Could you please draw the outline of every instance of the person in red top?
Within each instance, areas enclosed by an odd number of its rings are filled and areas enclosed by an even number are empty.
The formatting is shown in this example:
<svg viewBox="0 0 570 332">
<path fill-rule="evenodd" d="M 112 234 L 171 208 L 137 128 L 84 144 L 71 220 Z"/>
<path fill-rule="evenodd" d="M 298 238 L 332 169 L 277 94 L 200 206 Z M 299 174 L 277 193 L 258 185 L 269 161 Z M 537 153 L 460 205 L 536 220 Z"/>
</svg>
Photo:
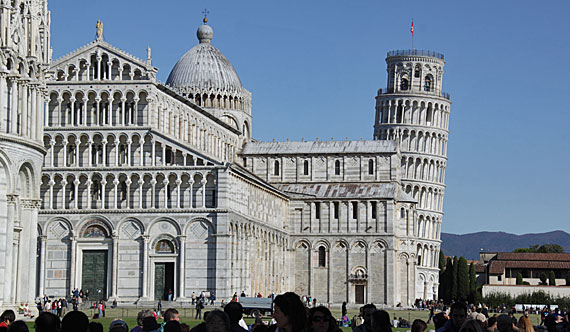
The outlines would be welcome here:
<svg viewBox="0 0 570 332">
<path fill-rule="evenodd" d="M 0 327 L 4 327 L 8 328 L 9 327 L 11 323 L 15 321 L 15 314 L 13 310 L 9 310 L 9 309 L 3 312 L 0 317 L 1 322 L 0 323 Z"/>
</svg>

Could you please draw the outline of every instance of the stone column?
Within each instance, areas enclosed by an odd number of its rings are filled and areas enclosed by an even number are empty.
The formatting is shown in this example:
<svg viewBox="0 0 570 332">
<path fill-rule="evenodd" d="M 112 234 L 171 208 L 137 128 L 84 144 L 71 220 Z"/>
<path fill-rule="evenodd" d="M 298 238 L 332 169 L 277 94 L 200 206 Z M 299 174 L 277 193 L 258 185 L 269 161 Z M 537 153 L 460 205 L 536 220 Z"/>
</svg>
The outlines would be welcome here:
<svg viewBox="0 0 570 332">
<path fill-rule="evenodd" d="M 38 294 L 41 298 L 45 293 L 45 278 L 46 256 L 46 248 L 47 236 L 45 235 L 41 235 L 40 238 L 40 260 L 39 273 L 39 277 Z"/>
<path fill-rule="evenodd" d="M 141 209 L 143 208 L 142 204 L 143 200 L 143 188 L 144 180 L 143 180 L 139 178 L 138 182 L 137 182 L 139 186 L 139 199 L 138 208 Z"/>
<path fill-rule="evenodd" d="M 169 188 L 168 186 L 169 182 L 168 180 L 164 180 L 163 182 L 164 188 L 164 208 L 168 208 L 168 192 Z"/>
<path fill-rule="evenodd" d="M 94 119 L 97 119 L 93 122 L 94 126 L 96 124 L 100 126 L 102 125 L 101 112 L 101 99 L 98 95 L 95 99 L 96 107 Z"/>
<path fill-rule="evenodd" d="M 156 141 L 153 139 L 151 139 L 151 144 L 152 148 L 151 155 L 152 162 L 151 164 L 152 166 L 156 166 Z"/>
<path fill-rule="evenodd" d="M 18 130 L 17 126 L 18 110 L 18 90 L 17 77 L 10 77 L 9 80 L 11 84 L 10 93 L 11 100 L 10 107 L 10 133 L 17 134 Z"/>
<path fill-rule="evenodd" d="M 151 207 L 153 208 L 157 208 L 155 193 L 156 193 L 156 186 L 157 182 L 154 178 L 150 181 L 152 190 L 151 191 Z"/>
<path fill-rule="evenodd" d="M 142 257 L 141 257 L 143 265 L 142 280 L 142 297 L 147 299 L 148 295 L 148 286 L 149 282 L 148 277 L 149 279 L 148 266 L 148 249 L 149 235 L 144 234 L 146 235 L 142 235 L 142 244 L 143 248 L 142 253 Z"/>
<path fill-rule="evenodd" d="M 93 183 L 89 178 L 86 182 L 87 186 L 87 203 L 86 205 L 88 209 L 92 209 L 93 208 L 92 203 L 93 199 L 92 198 L 92 190 L 91 192 L 92 184 Z"/>
<path fill-rule="evenodd" d="M 51 180 L 48 182 L 49 188 L 50 186 L 49 193 L 49 209 L 54 209 L 58 207 L 54 207 L 53 186 L 55 185 L 55 181 Z"/>
<path fill-rule="evenodd" d="M 132 140 L 129 138 L 127 141 L 127 156 L 126 160 L 127 166 L 131 166 L 131 150 Z"/>
<path fill-rule="evenodd" d="M 80 142 L 78 137 L 75 142 L 75 156 L 74 165 L 75 167 L 79 167 L 80 165 L 79 160 L 80 162 L 79 148 Z"/>
<path fill-rule="evenodd" d="M 75 103 L 76 99 L 73 97 L 71 97 L 70 100 L 70 111 L 71 115 L 70 124 L 71 126 L 75 126 L 76 125 L 75 120 L 75 109 L 76 111 Z"/>
<path fill-rule="evenodd" d="M 120 99 L 121 105 L 121 113 L 117 112 L 117 115 L 119 118 L 117 122 L 117 124 L 123 126 L 126 124 L 129 125 L 128 124 L 128 114 L 127 110 L 125 106 L 125 103 L 127 99 L 124 97 Z M 125 124 L 125 117 L 127 120 L 127 122 Z"/>
<path fill-rule="evenodd" d="M 67 161 L 67 149 L 68 143 L 67 139 L 64 139 L 62 143 L 63 143 L 63 167 L 67 167 L 68 166 Z"/>
<path fill-rule="evenodd" d="M 180 245 L 179 262 L 179 285 L 178 298 L 181 299 L 185 298 L 185 248 L 186 244 L 185 243 L 186 237 L 185 235 L 181 235 L 177 238 L 179 238 Z"/>
<path fill-rule="evenodd" d="M 114 160 L 115 158 L 114 166 L 119 166 L 119 151 L 120 145 L 118 139 L 115 139 L 114 144 Z"/>
<path fill-rule="evenodd" d="M 131 124 L 136 125 L 138 124 L 138 103 L 140 99 L 137 97 L 135 97 L 134 100 L 134 107 L 132 110 L 132 115 L 131 113 L 132 119 L 132 120 Z"/>
<path fill-rule="evenodd" d="M 114 199 L 113 208 L 116 209 L 118 208 L 118 184 L 121 182 L 117 179 L 116 178 L 113 182 L 114 188 Z"/>
<path fill-rule="evenodd" d="M 58 105 L 57 118 L 57 125 L 61 127 L 61 126 L 65 126 L 66 122 L 66 109 L 64 109 L 63 102 L 64 100 L 61 96 L 57 98 Z"/>
<path fill-rule="evenodd" d="M 74 198 L 74 202 L 73 206 L 69 206 L 75 209 L 78 209 L 79 207 L 79 195 L 78 191 L 80 182 L 78 179 L 75 179 L 73 183 L 74 185 L 74 195 L 73 200 Z"/>
<path fill-rule="evenodd" d="M 205 203 L 206 189 L 206 180 L 203 178 L 200 183 L 201 183 L 202 187 L 202 208 L 204 208 L 206 207 Z"/>
<path fill-rule="evenodd" d="M 162 143 L 161 142 L 162 148 L 162 165 L 165 166 L 166 166 L 166 144 Z"/>
<path fill-rule="evenodd" d="M 1 105 L 0 108 L 0 131 L 3 132 L 7 132 L 7 128 L 6 128 L 8 116 L 7 113 L 7 102 L 6 105 Z M 6 81 L 6 71 L 0 71 L 0 98 L 3 100 L 7 100 L 7 96 L 6 94 L 7 90 Z"/>
<path fill-rule="evenodd" d="M 145 166 L 144 163 L 144 137 L 140 137 L 138 143 L 139 141 L 139 148 L 140 150 L 139 154 L 140 158 L 140 162 L 139 166 Z M 134 161 L 134 157 L 133 155 L 133 159 Z"/>
<path fill-rule="evenodd" d="M 92 154 L 93 142 L 92 138 L 89 138 L 87 142 L 88 146 L 88 163 L 87 167 L 92 167 L 93 165 Z"/>
<path fill-rule="evenodd" d="M 4 259 L 6 263 L 5 275 L 7 280 L 15 280 L 15 273 L 12 272 L 16 267 L 13 261 L 13 256 L 15 255 L 13 243 L 15 235 L 14 232 L 14 223 L 16 216 L 16 202 L 18 199 L 18 195 L 10 194 L 6 195 L 7 203 L 7 213 L 6 232 L 6 242 L 5 240 L 6 251 Z M 9 301 L 14 295 L 14 285 L 7 281 L 4 285 L 4 299 L 3 304 L 8 303 L 14 303 Z"/>
<path fill-rule="evenodd" d="M 66 188 L 67 182 L 64 178 L 61 182 L 62 188 L 62 209 L 67 209 L 66 200 L 67 202 L 66 192 Z"/>
<path fill-rule="evenodd" d="M 176 208 L 180 208 L 181 204 L 180 203 L 180 196 L 181 198 L 180 188 L 182 181 L 179 179 L 177 179 L 175 183 L 176 183 L 177 193 L 176 204 Z"/>
<path fill-rule="evenodd" d="M 77 239 L 76 235 L 74 231 L 71 231 L 70 238 L 70 252 L 71 250 L 70 259 L 70 266 L 69 275 L 70 289 L 75 289 L 76 285 L 76 281 L 77 261 Z"/>
<path fill-rule="evenodd" d="M 190 191 L 189 196 L 190 201 L 189 208 L 193 208 L 193 186 L 194 182 L 192 178 L 188 181 L 189 183 L 189 187 Z"/>
<path fill-rule="evenodd" d="M 105 139 L 103 139 L 102 142 L 102 166 L 105 167 L 107 166 L 107 145 L 108 141 Z"/>
<path fill-rule="evenodd" d="M 331 246 L 328 251 L 328 300 L 328 304 L 333 303 L 333 256 L 334 256 L 333 252 L 334 248 L 333 249 L 334 242 L 329 245 Z"/>
<path fill-rule="evenodd" d="M 100 208 L 105 209 L 106 207 L 106 187 L 107 181 L 104 179 L 102 179 L 101 183 L 101 187 L 102 203 L 102 207 Z"/>
<path fill-rule="evenodd" d="M 132 182 L 130 178 L 127 178 L 125 182 L 125 183 L 127 187 L 127 194 L 126 201 L 127 209 L 130 209 L 131 207 L 130 201 L 131 191 L 131 186 Z"/>
<path fill-rule="evenodd" d="M 21 121 L 20 119 L 21 130 L 20 134 L 23 136 L 27 136 L 29 135 L 28 126 L 29 121 L 28 120 L 28 85 L 24 82 L 22 82 L 21 87 L 21 99 L 22 97 L 21 107 L 22 111 L 21 112 Z"/>
<path fill-rule="evenodd" d="M 54 139 L 51 139 L 49 145 L 50 143 L 50 167 L 54 168 L 54 156 L 55 154 L 54 149 L 56 142 Z"/>
<path fill-rule="evenodd" d="M 116 231 L 112 234 L 113 255 L 112 264 L 112 292 L 111 297 L 113 298 L 117 298 L 118 290 L 118 268 L 119 252 L 118 254 L 119 248 L 119 237 Z"/>
</svg>

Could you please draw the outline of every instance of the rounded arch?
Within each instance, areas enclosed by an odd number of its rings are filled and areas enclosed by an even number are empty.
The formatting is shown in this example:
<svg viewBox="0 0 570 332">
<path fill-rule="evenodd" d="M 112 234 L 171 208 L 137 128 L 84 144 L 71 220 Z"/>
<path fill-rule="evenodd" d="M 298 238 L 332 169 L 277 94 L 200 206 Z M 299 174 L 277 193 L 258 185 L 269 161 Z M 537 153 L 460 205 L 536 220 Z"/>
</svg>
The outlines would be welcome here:
<svg viewBox="0 0 570 332">
<path fill-rule="evenodd" d="M 106 237 L 112 236 L 115 229 L 113 224 L 106 216 L 100 215 L 91 215 L 83 218 L 77 225 L 77 236 L 83 237 L 85 231 L 91 226 L 99 226 L 103 228 L 107 232 Z"/>
<path fill-rule="evenodd" d="M 144 226 L 144 223 L 137 218 L 132 216 L 128 216 L 121 219 L 117 224 L 116 230 L 121 230 L 121 228 L 130 223 L 135 223 L 139 228 L 141 232 L 141 234 L 145 234 L 146 230 Z"/>
<path fill-rule="evenodd" d="M 182 230 L 178 222 L 172 218 L 165 216 L 161 216 L 154 219 L 154 220 L 150 222 L 147 229 L 150 230 L 158 223 L 162 222 L 166 222 L 172 224 L 174 227 L 177 233 L 176 235 L 182 235 Z"/>
<path fill-rule="evenodd" d="M 293 245 L 294 249 L 300 249 L 309 250 L 312 248 L 311 245 L 310 241 L 308 239 L 302 238 L 304 239 L 299 239 L 296 241 L 295 241 Z"/>
</svg>

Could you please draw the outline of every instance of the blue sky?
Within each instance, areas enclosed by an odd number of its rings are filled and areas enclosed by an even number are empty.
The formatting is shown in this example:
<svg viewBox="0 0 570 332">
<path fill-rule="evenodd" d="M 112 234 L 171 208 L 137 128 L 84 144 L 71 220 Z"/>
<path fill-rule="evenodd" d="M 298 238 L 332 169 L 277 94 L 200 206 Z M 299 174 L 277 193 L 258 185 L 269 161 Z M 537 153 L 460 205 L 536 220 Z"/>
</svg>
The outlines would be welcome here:
<svg viewBox="0 0 570 332">
<path fill-rule="evenodd" d="M 410 21 L 414 19 L 415 47 L 445 54 L 444 90 L 450 93 L 452 101 L 443 231 L 462 234 L 478 231 L 505 231 L 519 234 L 564 229 L 569 223 L 567 211 L 570 206 L 570 108 L 567 97 L 570 93 L 570 1 L 414 1 L 273 1 L 249 0 L 245 1 L 119 0 L 50 0 L 53 55 L 56 59 L 94 40 L 96 19 L 104 21 L 104 40 L 138 57 L 145 58 L 147 44 L 152 48 L 153 65 L 159 68 L 158 78 L 164 82 L 177 60 L 196 43 L 195 31 L 201 23 L 203 8 L 209 9 L 209 24 L 215 29 L 213 42 L 235 66 L 244 86 L 253 94 L 253 136 L 262 140 L 339 139 L 372 139 L 375 97 L 377 89 L 386 86 L 386 51 L 411 48 Z"/>
</svg>

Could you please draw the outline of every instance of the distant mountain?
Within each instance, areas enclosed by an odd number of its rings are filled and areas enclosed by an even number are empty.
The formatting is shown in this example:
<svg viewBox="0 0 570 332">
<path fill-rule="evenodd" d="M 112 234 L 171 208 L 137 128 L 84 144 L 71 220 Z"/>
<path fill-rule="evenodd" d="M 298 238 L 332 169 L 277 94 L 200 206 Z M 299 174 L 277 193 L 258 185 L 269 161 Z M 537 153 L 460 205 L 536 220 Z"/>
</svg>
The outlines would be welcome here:
<svg viewBox="0 0 570 332">
<path fill-rule="evenodd" d="M 442 242 L 441 247 L 446 256 L 464 256 L 465 258 L 474 260 L 479 259 L 479 253 L 481 250 L 488 251 L 501 251 L 510 252 L 518 248 L 526 248 L 532 245 L 536 244 L 540 245 L 545 244 L 557 244 L 563 247 L 566 253 L 570 253 L 570 234 L 560 230 L 544 233 L 528 234 L 518 235 L 502 232 L 481 232 L 459 235 L 447 233 L 441 233 L 441 238 Z"/>
</svg>

